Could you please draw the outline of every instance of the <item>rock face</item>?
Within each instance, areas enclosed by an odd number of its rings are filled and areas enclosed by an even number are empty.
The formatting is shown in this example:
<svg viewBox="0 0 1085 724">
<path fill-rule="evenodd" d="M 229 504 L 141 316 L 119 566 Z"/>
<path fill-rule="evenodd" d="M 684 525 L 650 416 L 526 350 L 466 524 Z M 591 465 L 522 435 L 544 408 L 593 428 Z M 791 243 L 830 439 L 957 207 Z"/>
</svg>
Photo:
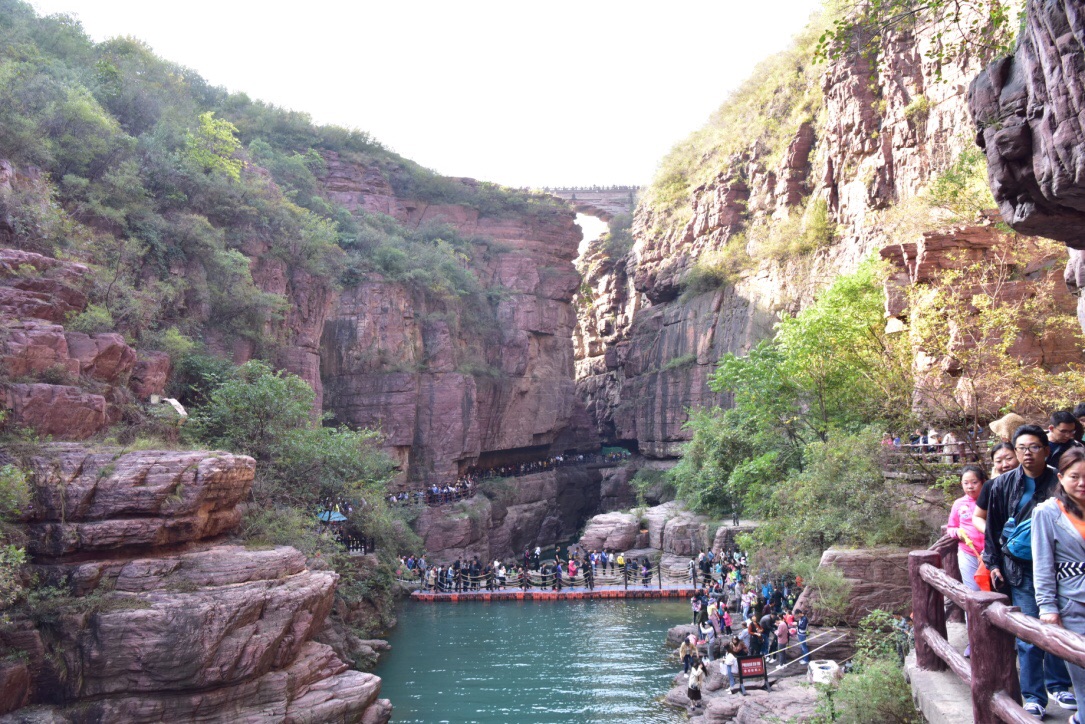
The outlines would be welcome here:
<svg viewBox="0 0 1085 724">
<path fill-rule="evenodd" d="M 855 626 L 868 614 L 876 608 L 896 613 L 907 613 L 911 606 L 911 595 L 908 580 L 908 559 L 909 549 L 892 547 L 877 547 L 864 549 L 828 549 L 822 555 L 819 568 L 831 567 L 840 571 L 850 586 L 847 606 L 840 620 L 847 625 Z M 812 590 L 808 587 L 801 595 L 795 606 L 812 612 L 811 623 L 832 624 L 836 622 L 821 620 L 816 602 L 811 600 Z"/>
<path fill-rule="evenodd" d="M 567 539 L 576 532 L 582 522 L 595 511 L 599 498 L 600 471 L 587 467 L 565 467 L 509 479 L 507 488 L 495 492 L 492 500 L 482 493 L 458 503 L 427 508 L 413 526 L 422 538 L 429 562 L 443 564 L 478 556 L 484 561 L 517 557 L 528 547 L 551 545 Z"/>
<path fill-rule="evenodd" d="M 967 96 L 976 130 L 976 142 L 986 152 L 991 189 L 1004 221 L 1019 232 L 1063 241 L 1071 249 L 1065 277 L 1071 292 L 1078 292 L 1085 286 L 1080 249 L 1085 249 L 1085 168 L 1079 160 L 1085 155 L 1085 132 L 1079 112 L 1085 101 L 1085 91 L 1079 81 L 1085 67 L 1085 18 L 1076 4 L 1028 0 L 1025 23 L 1014 55 L 994 62 L 972 82 Z M 1085 299 L 1078 298 L 1078 317 L 1085 330 Z"/>
<path fill-rule="evenodd" d="M 463 206 L 431 205 L 398 198 L 382 176 L 329 155 L 325 186 L 332 197 L 354 212 L 384 212 L 413 227 L 425 223 L 449 223 L 465 236 L 491 240 L 476 245 L 467 263 L 483 287 L 493 291 L 491 309 L 475 322 L 466 324 L 464 310 L 375 275 L 343 291 L 332 306 L 322 331 L 321 364 L 326 408 L 345 424 L 382 428 L 388 448 L 412 480 L 447 482 L 483 456 L 530 449 L 536 457 L 593 443 L 573 433 L 573 423 L 578 413 L 573 377 L 572 332 L 577 319 L 571 301 L 580 281 L 572 263 L 581 237 L 572 212 L 558 209 L 529 216 L 490 218 Z"/>
<path fill-rule="evenodd" d="M 979 63 L 939 68 L 927 54 L 933 38 L 908 34 L 895 38 L 879 66 L 872 69 L 864 58 L 842 58 L 825 66 L 814 121 L 799 124 L 785 144 L 773 153 L 758 142 L 734 157 L 721 159 L 718 177 L 691 192 L 686 223 L 674 225 L 642 204 L 634 215 L 634 247 L 625 257 L 611 259 L 599 249 L 578 260 L 588 288 L 575 337 L 577 391 L 594 418 L 601 439 L 631 443 L 646 457 L 674 458 L 689 437 L 687 408 L 728 404 L 728 399 L 708 389 L 708 376 L 723 353 L 742 353 L 771 334 L 780 313 L 797 311 L 838 274 L 854 270 L 860 261 L 883 244 L 876 213 L 917 190 L 949 164 L 969 140 L 959 138 L 969 114 L 959 88 L 979 69 Z M 761 259 L 748 266 L 736 283 L 699 294 L 679 296 L 696 261 L 729 248 L 727 243 L 759 224 L 802 212 L 822 203 L 837 226 L 835 241 L 805 257 L 782 259 L 763 254 L 751 240 L 743 250 Z"/>
<path fill-rule="evenodd" d="M 17 701 L 35 703 L 34 714 L 63 722 L 121 721 L 144 722 L 240 719 L 249 722 L 388 721 L 390 705 L 379 698 L 380 680 L 372 675 L 350 670 L 327 645 L 313 641 L 332 608 L 337 574 L 307 569 L 304 555 L 291 548 L 250 549 L 215 542 L 216 537 L 236 526 L 240 516 L 236 506 L 250 492 L 255 464 L 250 457 L 200 451 L 90 452 L 76 445 L 54 445 L 32 460 L 34 503 L 26 525 L 36 573 L 47 583 L 68 589 L 73 597 L 46 628 L 22 618 L 0 633 L 0 645 L 26 653 L 26 675 L 4 670 L 0 682 Z M 15 711 L 0 721 L 23 721 L 24 711 Z"/>
<path fill-rule="evenodd" d="M 13 249 L 0 249 L 0 374 L 0 398 L 13 423 L 34 429 L 38 434 L 64 439 L 87 439 L 120 419 L 122 406 L 133 392 L 144 398 L 163 392 L 170 367 L 169 358 L 161 353 L 143 353 L 146 364 L 140 367 L 140 356 L 117 333 L 86 333 L 66 331 L 61 322 L 85 309 L 88 300 L 82 289 L 88 282 L 89 270 L 84 265 Z"/>
<path fill-rule="evenodd" d="M 986 151 L 991 188 L 1005 221 L 1023 233 L 1056 239 L 1076 248 L 1085 248 L 1085 169 L 1079 161 L 1085 151 L 1085 134 L 1079 112 L 1085 101 L 1085 90 L 1078 81 L 1085 70 L 1085 19 L 1075 3 L 1028 1 L 1025 23 L 1014 55 L 994 62 L 972 82 L 967 97 L 977 131 L 976 141 Z"/>
</svg>

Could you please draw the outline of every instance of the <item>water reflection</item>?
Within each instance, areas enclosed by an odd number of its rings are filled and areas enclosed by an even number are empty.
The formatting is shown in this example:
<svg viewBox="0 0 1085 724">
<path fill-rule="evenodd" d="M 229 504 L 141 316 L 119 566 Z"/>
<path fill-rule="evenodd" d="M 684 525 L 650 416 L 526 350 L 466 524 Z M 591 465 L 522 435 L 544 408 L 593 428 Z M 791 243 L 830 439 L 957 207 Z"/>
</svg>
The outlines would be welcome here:
<svg viewBox="0 0 1085 724">
<path fill-rule="evenodd" d="M 376 671 L 383 679 L 382 695 L 394 702 L 393 722 L 456 722 L 540 724 L 611 722 L 630 724 L 661 724 L 683 721 L 685 717 L 657 702 L 668 689 L 677 668 L 664 642 L 667 629 L 688 619 L 687 605 L 680 601 L 623 601 L 615 599 L 598 601 L 407 604 L 400 610 L 399 625 L 388 638 L 393 648 Z"/>
</svg>

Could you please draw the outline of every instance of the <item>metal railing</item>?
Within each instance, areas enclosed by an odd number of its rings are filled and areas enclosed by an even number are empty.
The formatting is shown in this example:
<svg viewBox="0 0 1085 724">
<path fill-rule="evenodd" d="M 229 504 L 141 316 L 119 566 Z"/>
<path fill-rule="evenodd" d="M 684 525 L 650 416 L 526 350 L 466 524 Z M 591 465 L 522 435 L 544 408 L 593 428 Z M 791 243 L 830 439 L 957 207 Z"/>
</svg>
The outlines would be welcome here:
<svg viewBox="0 0 1085 724">
<path fill-rule="evenodd" d="M 949 668 L 970 687 L 975 723 L 1035 724 L 1036 719 L 1023 710 L 1014 638 L 1019 638 L 1073 664 L 1085 667 L 1085 637 L 1021 613 L 1019 608 L 1010 605 L 1006 595 L 968 589 L 961 583 L 959 570 L 946 570 L 956 568 L 956 538 L 944 536 L 929 549 L 911 552 L 909 556 L 909 575 L 911 588 L 917 665 L 924 670 L 943 671 Z M 966 659 L 948 643 L 946 625 L 948 611 L 947 600 L 966 613 L 968 638 L 971 646 L 971 659 Z M 953 565 L 942 567 L 951 560 Z"/>
</svg>

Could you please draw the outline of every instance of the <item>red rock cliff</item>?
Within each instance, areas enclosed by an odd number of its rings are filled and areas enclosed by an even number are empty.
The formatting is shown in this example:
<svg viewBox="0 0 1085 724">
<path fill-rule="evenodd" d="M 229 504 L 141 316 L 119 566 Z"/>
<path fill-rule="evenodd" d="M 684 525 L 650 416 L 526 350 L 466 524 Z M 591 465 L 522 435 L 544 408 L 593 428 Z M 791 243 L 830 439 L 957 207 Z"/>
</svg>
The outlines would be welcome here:
<svg viewBox="0 0 1085 724">
<path fill-rule="evenodd" d="M 92 452 L 75 444 L 52 445 L 32 460 L 34 507 L 27 521 L 35 569 L 43 581 L 69 589 L 73 598 L 53 617 L 18 619 L 0 631 L 0 645 L 24 653 L 25 660 L 0 666 L 7 709 L 32 704 L 0 721 L 24 721 L 27 716 L 58 722 L 248 721 L 253 722 L 387 722 L 392 707 L 379 697 L 380 678 L 349 669 L 326 645 L 313 642 L 332 606 L 337 574 L 307 568 L 304 556 L 292 548 L 251 549 L 217 542 L 216 537 L 234 527 L 240 517 L 236 507 L 251 488 L 255 465 L 251 458 L 219 452 Z"/>
<path fill-rule="evenodd" d="M 325 185 L 331 197 L 352 211 L 383 212 L 410 226 L 434 222 L 449 223 L 466 237 L 483 237 L 493 243 L 478 244 L 467 262 L 483 287 L 491 290 L 492 322 L 468 323 L 448 303 L 430 300 L 401 284 L 374 276 L 342 291 L 334 302 L 322 329 L 321 360 L 325 406 L 341 423 L 382 429 L 388 446 L 413 480 L 449 480 L 484 454 L 532 447 L 538 455 L 591 442 L 576 438 L 572 424 L 578 411 L 573 379 L 572 333 L 577 320 L 571 301 L 580 279 L 572 263 L 581 236 L 571 211 L 557 210 L 537 214 L 492 219 L 464 206 L 426 204 L 396 197 L 390 185 L 376 172 L 329 156 Z"/>
<path fill-rule="evenodd" d="M 688 407 L 727 403 L 707 388 L 708 376 L 723 353 L 743 353 L 759 340 L 769 337 L 780 312 L 795 312 L 836 275 L 850 270 L 883 244 L 878 213 L 920 189 L 971 141 L 960 133 L 969 121 L 963 90 L 979 63 L 942 68 L 942 79 L 926 53 L 931 39 L 908 34 L 895 39 L 877 68 L 860 57 L 831 62 L 820 71 L 821 96 L 787 142 L 774 151 L 757 141 L 736 156 L 720 161 L 721 172 L 710 182 L 694 189 L 688 201 L 688 222 L 671 226 L 646 204 L 639 205 L 634 220 L 635 247 L 619 260 L 589 255 L 579 262 L 591 290 L 590 303 L 581 308 L 576 337 L 577 388 L 604 438 L 634 442 L 645 456 L 675 457 L 690 434 L 684 427 Z M 738 281 L 701 294 L 679 296 L 697 260 L 726 249 L 728 242 L 754 225 L 783 217 L 821 201 L 837 227 L 833 242 L 806 255 L 785 260 L 761 253 L 752 239 L 742 242 L 755 261 L 743 270 Z"/>
</svg>

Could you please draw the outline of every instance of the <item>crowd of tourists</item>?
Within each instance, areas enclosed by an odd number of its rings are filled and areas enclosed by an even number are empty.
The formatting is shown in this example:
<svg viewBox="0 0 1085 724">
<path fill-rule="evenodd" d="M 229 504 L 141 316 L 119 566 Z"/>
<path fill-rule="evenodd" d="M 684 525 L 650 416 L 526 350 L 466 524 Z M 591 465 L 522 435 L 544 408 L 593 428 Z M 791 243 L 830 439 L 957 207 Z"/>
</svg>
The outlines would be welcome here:
<svg viewBox="0 0 1085 724">
<path fill-rule="evenodd" d="M 690 600 L 693 631 L 677 649 L 687 678 L 687 691 L 692 711 L 701 707 L 701 691 L 708 672 L 708 664 L 719 659 L 721 672 L 726 676 L 732 691 L 737 686 L 745 690 L 738 669 L 741 658 L 764 656 L 767 663 L 785 666 L 790 658 L 803 665 L 810 664 L 809 617 L 795 606 L 804 584 L 801 577 L 774 576 L 765 572 L 751 573 L 744 555 L 738 550 L 715 558 L 711 552 L 700 554 L 688 562 L 688 574 L 698 591 Z M 700 655 L 702 646 L 706 654 L 707 662 Z"/>
<path fill-rule="evenodd" d="M 483 590 L 494 591 L 516 588 L 526 590 L 533 588 L 556 591 L 579 588 L 594 589 L 597 584 L 650 587 L 660 570 L 646 557 L 633 557 L 612 549 L 587 551 L 573 544 L 563 559 L 556 550 L 552 557 L 544 557 L 542 547 L 526 548 L 520 560 L 483 562 L 479 556 L 457 560 L 447 565 L 429 566 L 423 556 L 406 556 L 401 558 L 400 576 L 418 581 L 424 590 L 442 593 L 457 593 Z"/>
<path fill-rule="evenodd" d="M 618 462 L 628 457 L 630 453 L 623 451 L 600 454 L 576 454 L 554 455 L 542 460 L 531 461 L 484 468 L 473 468 L 453 482 L 442 484 L 435 483 L 424 489 L 389 494 L 388 501 L 392 504 L 423 503 L 427 505 L 437 505 L 455 502 L 472 497 L 477 490 L 478 481 L 497 478 L 522 476 L 571 465 L 583 465 L 593 463 L 609 463 Z"/>
<path fill-rule="evenodd" d="M 990 425 L 999 438 L 989 452 L 990 474 L 982 463 L 965 465 L 959 474 L 963 495 L 954 502 L 948 520 L 947 533 L 958 538 L 958 560 L 963 583 L 973 590 L 993 590 L 1006 593 L 1022 613 L 1085 635 L 1085 447 L 1082 442 L 1085 407 L 1084 403 L 1073 410 L 1055 411 L 1044 426 L 1032 424 L 1012 413 Z M 1054 656 L 1020 638 L 1016 642 L 1021 690 L 1025 711 L 1042 720 L 1052 699 L 1063 709 L 1077 710 L 1077 694 L 1085 694 L 1085 670 Z"/>
</svg>

